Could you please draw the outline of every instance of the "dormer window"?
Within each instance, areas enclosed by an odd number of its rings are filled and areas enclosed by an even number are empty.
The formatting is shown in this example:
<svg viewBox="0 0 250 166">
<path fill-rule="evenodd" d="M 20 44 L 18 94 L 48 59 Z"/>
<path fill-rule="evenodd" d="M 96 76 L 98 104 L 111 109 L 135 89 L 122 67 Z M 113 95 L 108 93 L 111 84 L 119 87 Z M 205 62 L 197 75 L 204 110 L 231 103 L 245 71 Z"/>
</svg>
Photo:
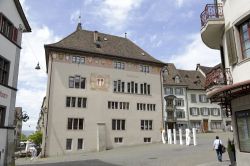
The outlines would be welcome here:
<svg viewBox="0 0 250 166">
<path fill-rule="evenodd" d="M 179 76 L 175 76 L 175 83 L 180 83 L 180 77 Z"/>
<path fill-rule="evenodd" d="M 168 70 L 167 69 L 163 70 L 162 76 L 163 74 L 163 80 L 166 81 L 168 77 Z"/>
</svg>

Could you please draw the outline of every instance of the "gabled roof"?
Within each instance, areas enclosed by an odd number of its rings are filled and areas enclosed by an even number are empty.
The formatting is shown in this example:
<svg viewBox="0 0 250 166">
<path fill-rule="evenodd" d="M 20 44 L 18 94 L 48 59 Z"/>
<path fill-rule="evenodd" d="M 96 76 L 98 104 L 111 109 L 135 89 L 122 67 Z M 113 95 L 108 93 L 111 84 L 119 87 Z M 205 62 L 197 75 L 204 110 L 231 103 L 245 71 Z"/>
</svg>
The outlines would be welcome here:
<svg viewBox="0 0 250 166">
<path fill-rule="evenodd" d="M 164 67 L 164 63 L 154 58 L 134 43 L 130 40 L 126 38 L 111 35 L 97 32 L 98 31 L 94 31 L 82 30 L 81 28 L 77 28 L 77 30 L 68 36 L 59 41 L 59 42 L 52 44 L 45 45 L 46 56 L 46 60 L 48 58 L 48 54 L 47 51 L 49 50 L 53 50 L 57 49 L 62 50 L 75 51 L 89 53 L 93 53 L 99 56 L 107 56 L 117 58 L 121 58 L 134 60 L 147 62 L 157 64 Z M 94 39 L 94 35 L 98 35 L 98 44 Z M 97 44 L 99 45 L 97 48 Z"/>
<path fill-rule="evenodd" d="M 179 70 L 177 71 L 181 74 L 182 78 L 187 85 L 188 87 L 188 89 L 200 90 L 204 90 L 205 88 L 205 78 L 199 71 L 193 70 Z"/>
<path fill-rule="evenodd" d="M 197 65 L 196 71 L 198 67 L 205 75 L 214 67 L 212 67 L 202 66 L 198 64 Z"/>
<path fill-rule="evenodd" d="M 14 0 L 15 5 L 20 16 L 25 26 L 25 28 L 24 32 L 31 32 L 31 28 L 24 13 L 24 12 L 20 3 L 19 0 Z"/>
<path fill-rule="evenodd" d="M 166 81 L 165 79 L 163 83 L 166 85 L 172 85 L 181 86 L 185 86 L 187 85 L 182 78 L 182 77 L 178 71 L 173 63 L 168 63 L 167 62 L 166 67 L 168 74 Z M 180 83 L 176 83 L 175 81 L 175 77 L 178 76 L 180 77 Z"/>
</svg>

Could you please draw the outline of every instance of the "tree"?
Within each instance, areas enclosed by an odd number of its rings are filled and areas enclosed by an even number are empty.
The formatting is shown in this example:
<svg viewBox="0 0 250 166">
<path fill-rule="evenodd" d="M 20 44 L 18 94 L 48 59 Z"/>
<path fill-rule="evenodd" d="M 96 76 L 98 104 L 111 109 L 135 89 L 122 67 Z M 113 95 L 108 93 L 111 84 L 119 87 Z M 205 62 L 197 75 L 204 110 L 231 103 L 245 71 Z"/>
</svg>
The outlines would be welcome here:
<svg viewBox="0 0 250 166">
<path fill-rule="evenodd" d="M 28 137 L 29 141 L 30 140 L 37 145 L 41 145 L 42 143 L 42 132 L 41 131 L 37 131 L 35 132 Z"/>
<path fill-rule="evenodd" d="M 27 141 L 27 136 L 22 133 L 21 134 L 21 139 L 19 140 L 23 141 Z"/>
</svg>

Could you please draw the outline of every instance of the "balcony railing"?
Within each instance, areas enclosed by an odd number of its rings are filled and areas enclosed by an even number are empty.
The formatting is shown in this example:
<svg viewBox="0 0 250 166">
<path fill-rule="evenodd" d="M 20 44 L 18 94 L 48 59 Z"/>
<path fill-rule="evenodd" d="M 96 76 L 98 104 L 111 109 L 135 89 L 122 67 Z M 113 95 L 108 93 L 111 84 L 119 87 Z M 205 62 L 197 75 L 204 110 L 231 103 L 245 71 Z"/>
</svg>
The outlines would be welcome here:
<svg viewBox="0 0 250 166">
<path fill-rule="evenodd" d="M 231 73 L 229 68 L 221 69 L 223 68 L 216 68 L 218 69 L 214 69 L 207 74 L 206 79 L 205 88 L 208 89 L 209 89 L 216 86 L 225 85 L 229 85 L 233 83 L 233 81 Z"/>
<path fill-rule="evenodd" d="M 207 4 L 204 11 L 202 12 L 200 16 L 201 20 L 201 25 L 202 27 L 205 26 L 209 19 L 210 20 L 214 20 L 224 18 L 223 12 L 223 8 L 222 4 Z"/>
</svg>

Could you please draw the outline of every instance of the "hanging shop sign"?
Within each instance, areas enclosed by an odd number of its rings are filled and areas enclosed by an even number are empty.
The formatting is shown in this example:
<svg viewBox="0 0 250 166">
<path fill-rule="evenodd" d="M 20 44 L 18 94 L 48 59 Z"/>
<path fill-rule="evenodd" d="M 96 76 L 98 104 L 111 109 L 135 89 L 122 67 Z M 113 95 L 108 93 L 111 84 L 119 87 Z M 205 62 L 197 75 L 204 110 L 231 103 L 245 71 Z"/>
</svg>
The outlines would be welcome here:
<svg viewBox="0 0 250 166">
<path fill-rule="evenodd" d="M 245 152 L 249 152 L 250 154 L 250 110 L 245 110 L 243 111 L 239 111 L 235 112 L 236 120 L 236 124 L 238 131 L 238 135 L 239 145 L 240 151 Z"/>
</svg>

